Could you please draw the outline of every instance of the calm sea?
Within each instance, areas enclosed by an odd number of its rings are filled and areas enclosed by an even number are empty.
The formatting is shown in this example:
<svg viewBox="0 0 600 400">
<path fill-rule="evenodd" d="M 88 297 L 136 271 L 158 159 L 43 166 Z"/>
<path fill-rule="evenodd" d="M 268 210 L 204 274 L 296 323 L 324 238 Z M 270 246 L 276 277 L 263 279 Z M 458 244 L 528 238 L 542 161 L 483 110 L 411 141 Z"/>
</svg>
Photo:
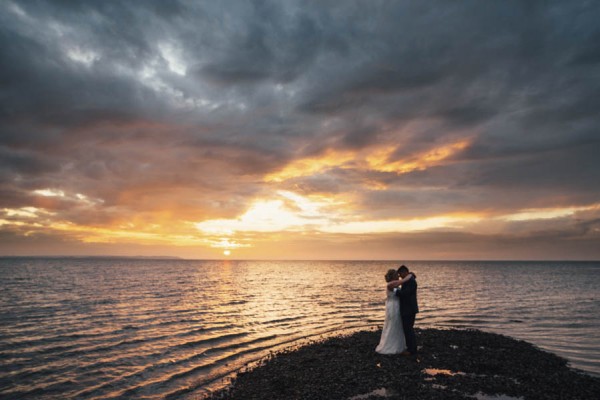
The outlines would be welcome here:
<svg viewBox="0 0 600 400">
<path fill-rule="evenodd" d="M 2 258 L 0 262 L 0 397 L 25 399 L 200 398 L 209 391 L 224 386 L 235 371 L 275 350 L 300 344 L 311 339 L 381 326 L 384 318 L 385 283 L 382 275 L 396 264 L 390 262 L 292 261 L 206 261 L 106 259 L 48 259 Z M 600 376 L 600 262 L 413 262 L 408 264 L 418 275 L 420 308 L 417 323 L 419 327 L 470 327 L 495 332 L 526 340 L 569 359 L 572 366 Z"/>
</svg>

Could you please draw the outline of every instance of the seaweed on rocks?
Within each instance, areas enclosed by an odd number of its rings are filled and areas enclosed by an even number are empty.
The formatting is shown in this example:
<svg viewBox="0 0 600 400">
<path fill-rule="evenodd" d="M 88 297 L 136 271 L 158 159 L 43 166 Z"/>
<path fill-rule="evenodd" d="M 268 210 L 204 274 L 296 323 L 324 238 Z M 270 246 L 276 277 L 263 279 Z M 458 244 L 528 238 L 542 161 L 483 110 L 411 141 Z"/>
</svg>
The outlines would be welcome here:
<svg viewBox="0 0 600 400">
<path fill-rule="evenodd" d="M 357 400 L 383 398 L 394 399 L 493 399 L 495 395 L 507 399 L 600 399 L 600 379 L 570 368 L 565 359 L 540 349 L 529 343 L 501 335 L 474 330 L 456 330 L 418 329 L 419 353 L 416 357 L 377 354 L 374 350 L 379 340 L 381 331 L 362 331 L 349 336 L 332 337 L 300 348 L 272 354 L 253 369 L 239 373 L 230 386 L 209 395 L 213 399 L 349 399 Z"/>
</svg>

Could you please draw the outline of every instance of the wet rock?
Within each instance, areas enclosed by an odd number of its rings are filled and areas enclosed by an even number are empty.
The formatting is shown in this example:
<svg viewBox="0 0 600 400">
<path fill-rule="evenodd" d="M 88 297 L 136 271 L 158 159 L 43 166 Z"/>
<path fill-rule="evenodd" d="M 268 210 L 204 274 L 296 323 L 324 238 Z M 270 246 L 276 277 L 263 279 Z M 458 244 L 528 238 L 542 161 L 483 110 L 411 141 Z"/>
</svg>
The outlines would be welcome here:
<svg viewBox="0 0 600 400">
<path fill-rule="evenodd" d="M 422 349 L 418 357 L 405 357 L 397 355 L 380 355 L 374 352 L 382 331 L 366 331 L 343 337 L 335 337 L 312 343 L 304 347 L 272 354 L 254 369 L 238 375 L 229 387 L 211 395 L 211 399 L 347 399 L 358 396 L 362 399 L 372 398 L 401 399 L 469 399 L 487 396 L 501 396 L 526 399 L 600 399 L 600 379 L 569 368 L 566 360 L 537 348 L 529 343 L 500 335 L 473 330 L 446 330 L 425 329 L 416 331 Z"/>
</svg>

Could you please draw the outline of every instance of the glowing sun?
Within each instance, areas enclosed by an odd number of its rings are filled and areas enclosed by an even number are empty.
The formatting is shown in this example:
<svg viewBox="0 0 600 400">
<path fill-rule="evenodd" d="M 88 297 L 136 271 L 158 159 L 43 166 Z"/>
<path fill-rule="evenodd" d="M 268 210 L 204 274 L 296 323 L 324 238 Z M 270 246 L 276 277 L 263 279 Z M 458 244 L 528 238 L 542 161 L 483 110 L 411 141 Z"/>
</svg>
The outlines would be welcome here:
<svg viewBox="0 0 600 400">
<path fill-rule="evenodd" d="M 223 253 L 225 256 L 229 256 L 231 253 L 231 251 L 229 250 L 224 250 Z"/>
</svg>

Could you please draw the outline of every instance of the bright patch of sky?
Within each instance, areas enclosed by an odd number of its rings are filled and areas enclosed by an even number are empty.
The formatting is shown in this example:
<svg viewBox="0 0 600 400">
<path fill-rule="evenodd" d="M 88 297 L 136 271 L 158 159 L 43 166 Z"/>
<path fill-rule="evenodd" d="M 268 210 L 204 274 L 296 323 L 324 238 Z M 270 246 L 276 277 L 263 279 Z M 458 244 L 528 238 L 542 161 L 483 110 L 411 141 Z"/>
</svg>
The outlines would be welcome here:
<svg viewBox="0 0 600 400">
<path fill-rule="evenodd" d="M 162 56 L 167 62 L 169 69 L 173 72 L 181 76 L 185 76 L 187 71 L 187 67 L 182 56 L 181 50 L 177 47 L 170 43 L 164 42 L 166 43 L 161 43 L 158 47 L 160 52 Z"/>
<path fill-rule="evenodd" d="M 89 68 L 94 62 L 100 58 L 99 54 L 89 49 L 84 49 L 80 47 L 72 47 L 74 48 L 69 48 L 66 52 L 67 57 L 73 61 L 83 64 Z"/>
<path fill-rule="evenodd" d="M 574 215 L 576 212 L 594 209 L 597 206 L 591 206 L 587 207 L 571 207 L 563 208 L 541 209 L 535 209 L 525 210 L 517 213 L 504 216 L 499 218 L 510 221 L 518 221 L 537 220 L 561 218 L 568 217 Z"/>
</svg>

